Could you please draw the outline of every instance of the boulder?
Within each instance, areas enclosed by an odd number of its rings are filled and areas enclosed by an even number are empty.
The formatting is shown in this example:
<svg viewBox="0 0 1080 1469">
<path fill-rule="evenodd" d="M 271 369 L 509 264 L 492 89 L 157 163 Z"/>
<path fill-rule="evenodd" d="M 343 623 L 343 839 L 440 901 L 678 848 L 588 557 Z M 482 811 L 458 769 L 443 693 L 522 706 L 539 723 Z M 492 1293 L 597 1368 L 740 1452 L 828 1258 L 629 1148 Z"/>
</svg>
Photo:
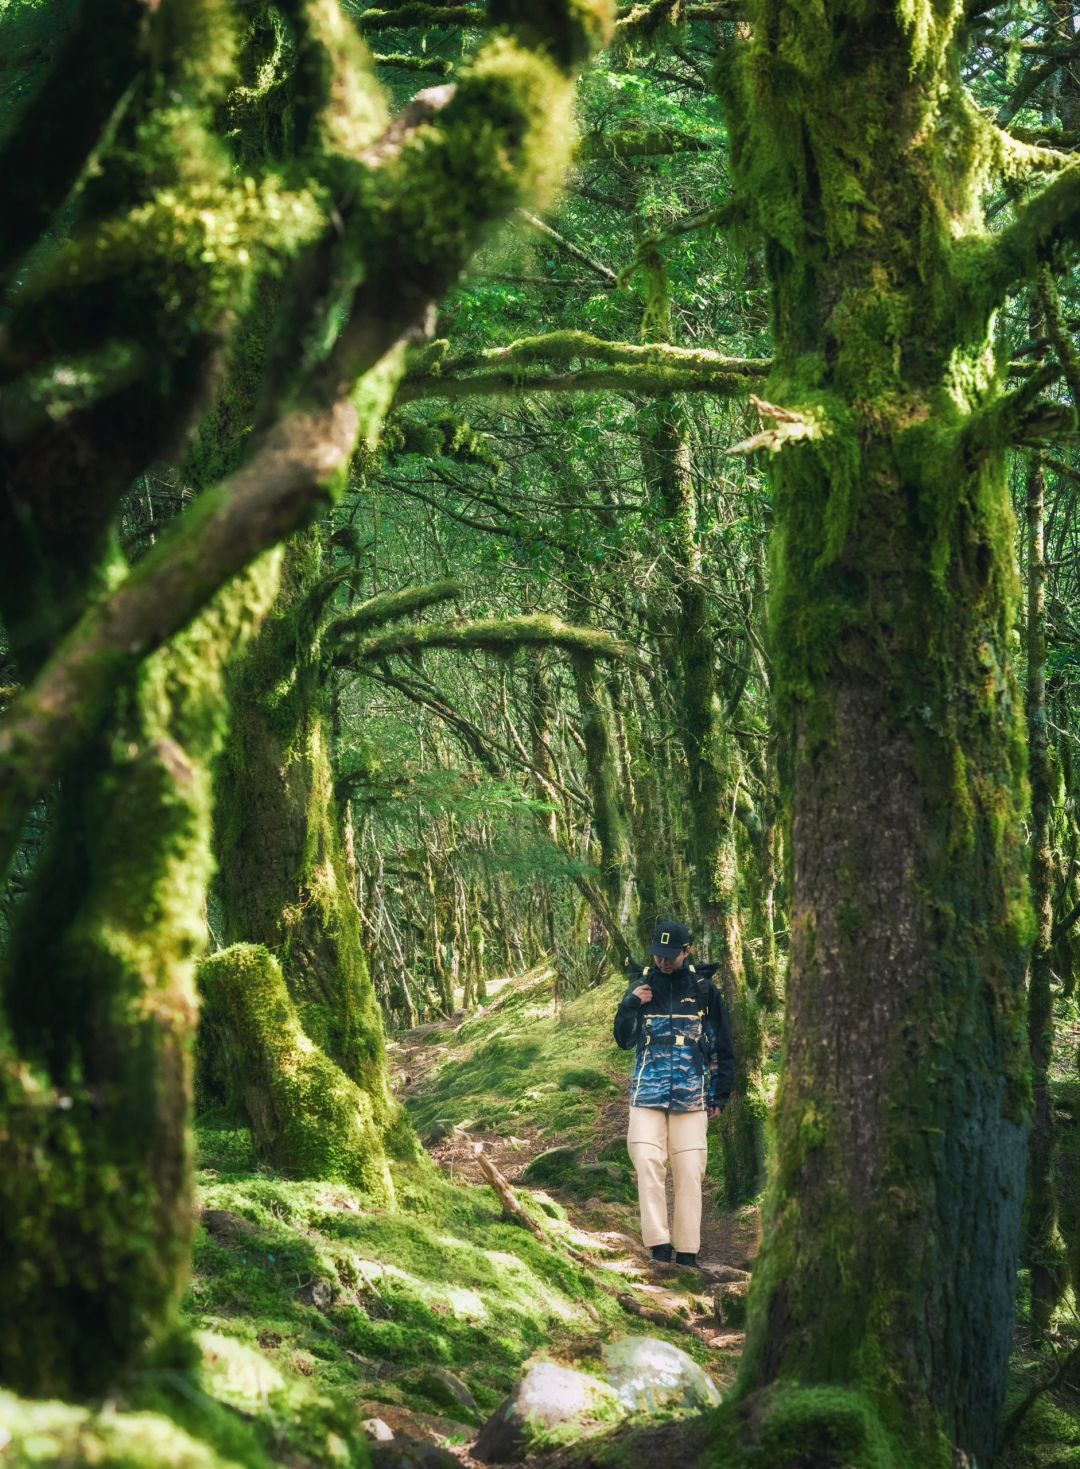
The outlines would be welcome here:
<svg viewBox="0 0 1080 1469">
<path fill-rule="evenodd" d="M 441 1446 L 448 1440 L 466 1441 L 476 1429 L 457 1419 L 405 1407 L 402 1403 L 368 1400 L 358 1406 L 368 1438 L 374 1437 L 367 1425 L 376 1421 L 381 1422 L 395 1441 L 421 1440 Z"/>
<path fill-rule="evenodd" d="M 699 1411 L 719 1405 L 721 1394 L 704 1371 L 684 1351 L 662 1340 L 642 1336 L 622 1337 L 604 1346 L 602 1353 L 605 1378 L 615 1390 L 624 1408 L 631 1413 L 651 1413 L 660 1410 L 684 1409 L 688 1411 Z"/>
<path fill-rule="evenodd" d="M 300 1303 L 313 1306 L 323 1312 L 328 1312 L 336 1300 L 338 1292 L 333 1283 L 324 1278 L 317 1278 L 300 1287 L 297 1293 L 297 1299 Z"/>
<path fill-rule="evenodd" d="M 577 1439 L 619 1420 L 626 1415 L 618 1394 L 605 1383 L 587 1375 L 550 1362 L 539 1362 L 530 1367 L 522 1380 L 485 1425 L 471 1451 L 473 1457 L 485 1462 L 504 1463 L 520 1457 L 531 1450 Z"/>
<path fill-rule="evenodd" d="M 717 1282 L 731 1283 L 749 1281 L 750 1277 L 749 1271 L 725 1264 L 708 1264 L 701 1267 L 708 1277 Z"/>
</svg>

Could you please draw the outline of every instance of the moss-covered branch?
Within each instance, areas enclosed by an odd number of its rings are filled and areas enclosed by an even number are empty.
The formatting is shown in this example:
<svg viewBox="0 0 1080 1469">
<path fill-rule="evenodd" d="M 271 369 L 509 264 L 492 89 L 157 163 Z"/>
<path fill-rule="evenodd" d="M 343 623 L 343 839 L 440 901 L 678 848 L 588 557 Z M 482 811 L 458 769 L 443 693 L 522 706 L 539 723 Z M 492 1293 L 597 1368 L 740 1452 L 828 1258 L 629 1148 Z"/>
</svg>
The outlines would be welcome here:
<svg viewBox="0 0 1080 1469">
<path fill-rule="evenodd" d="M 963 252 L 971 297 L 989 312 L 1023 283 L 1034 280 L 1040 267 L 1059 243 L 1080 240 L 1080 166 L 1073 165 L 1062 170 L 1047 187 L 1026 202 L 1017 206 L 1015 220 L 990 242 L 980 242 Z"/>
<path fill-rule="evenodd" d="M 430 72 L 444 76 L 450 74 L 454 68 L 453 61 L 446 57 L 413 55 L 409 53 L 374 54 L 373 59 L 376 65 L 417 72 Z"/>
<path fill-rule="evenodd" d="M 1009 124 L 1008 131 L 1010 136 L 1019 142 L 1043 148 L 1061 151 L 1074 149 L 1080 146 L 1080 130 L 1071 130 L 1052 126 L 1035 128 Z"/>
<path fill-rule="evenodd" d="M 444 648 L 506 655 L 523 646 L 554 646 L 596 658 L 630 658 L 633 650 L 606 633 L 593 628 L 573 626 L 551 616 L 535 614 L 507 619 L 480 619 L 458 623 L 433 623 L 387 632 L 341 647 L 334 660 L 336 666 L 349 668 L 394 655 L 418 653 L 428 649 Z"/>
<path fill-rule="evenodd" d="M 436 397 L 454 400 L 471 396 L 494 397 L 517 396 L 530 393 L 553 394 L 623 393 L 658 397 L 678 393 L 705 393 L 725 397 L 740 397 L 749 390 L 745 379 L 731 375 L 718 376 L 711 380 L 698 373 L 688 373 L 678 369 L 611 367 L 556 374 L 541 374 L 525 377 L 509 372 L 478 373 L 461 379 L 433 378 L 412 380 L 400 389 L 396 402 L 401 403 Z"/>
<path fill-rule="evenodd" d="M 438 582 L 411 586 L 397 591 L 379 594 L 367 600 L 348 614 L 331 624 L 326 635 L 330 641 L 335 642 L 437 604 L 458 598 L 462 592 L 462 584 L 455 580 L 444 580 Z"/>
<path fill-rule="evenodd" d="M 34 681 L 0 721 L 0 870 L 7 866 L 27 812 L 102 718 L 115 691 L 147 656 L 188 623 L 221 586 L 265 549 L 277 543 L 322 501 L 328 500 L 338 475 L 352 454 L 359 420 L 354 406 L 346 400 L 320 415 L 295 415 L 270 436 L 246 466 L 213 492 L 207 492 L 111 595 L 90 606 Z"/>
<path fill-rule="evenodd" d="M 729 21 L 744 17 L 747 8 L 743 0 L 715 0 L 711 3 L 685 4 L 678 0 L 640 0 L 636 3 L 620 8 L 616 23 L 617 34 L 623 35 L 639 27 L 651 17 L 662 17 L 666 20 Z"/>
<path fill-rule="evenodd" d="M 99 721 L 113 693 L 149 653 L 185 624 L 231 576 L 333 497 L 361 433 L 378 433 L 402 362 L 396 343 L 422 329 L 434 302 L 452 285 L 486 231 L 526 198 L 544 199 L 553 188 L 569 148 L 574 68 L 586 48 L 603 40 L 610 16 L 602 0 L 591 6 L 571 5 L 544 13 L 551 30 L 536 51 L 505 37 L 492 41 L 463 72 L 457 87 L 437 89 L 403 114 L 376 143 L 360 148 L 355 161 L 365 170 L 356 219 L 345 222 L 368 266 L 364 284 L 353 297 L 348 320 L 324 366 L 293 389 L 302 404 L 260 439 L 246 465 L 201 500 L 114 593 L 89 607 L 0 726 L 0 866 L 5 870 L 27 811 Z M 525 41 L 536 41 L 536 25 L 525 17 L 518 28 Z"/>
<path fill-rule="evenodd" d="M 575 155 L 578 162 L 582 163 L 642 157 L 657 157 L 688 153 L 713 152 L 725 145 L 723 137 L 705 138 L 668 129 L 611 130 L 588 133 L 582 136 L 578 143 Z"/>
<path fill-rule="evenodd" d="M 464 4 L 440 6 L 417 1 L 385 9 L 375 8 L 353 11 L 359 28 L 366 34 L 387 30 L 435 28 L 485 27 L 489 20 L 487 6 Z"/>
<path fill-rule="evenodd" d="M 766 377 L 771 367 L 767 361 L 729 357 L 708 350 L 681 348 L 662 343 L 642 344 L 607 341 L 582 331 L 562 331 L 516 341 L 506 346 L 477 353 L 446 355 L 446 343 L 438 342 L 416 353 L 397 392 L 396 403 L 437 396 L 454 398 L 472 395 L 500 395 L 530 392 L 617 391 L 660 395 L 675 392 L 706 392 L 719 396 L 741 396 Z M 529 369 L 546 366 L 574 369 L 557 373 L 530 373 Z"/>
<path fill-rule="evenodd" d="M 364 33 L 375 33 L 386 30 L 480 28 L 488 26 L 492 18 L 486 6 L 468 4 L 442 5 L 425 3 L 421 0 L 408 0 L 408 3 L 386 8 L 374 8 L 355 11 L 355 20 Z M 671 0 L 650 0 L 649 4 L 637 4 L 625 7 L 619 11 L 616 26 L 618 31 L 627 35 L 643 31 L 650 13 L 660 9 L 673 10 Z M 682 17 L 693 20 L 733 20 L 741 14 L 744 7 L 736 0 L 716 0 L 716 2 L 679 7 Z"/>
</svg>

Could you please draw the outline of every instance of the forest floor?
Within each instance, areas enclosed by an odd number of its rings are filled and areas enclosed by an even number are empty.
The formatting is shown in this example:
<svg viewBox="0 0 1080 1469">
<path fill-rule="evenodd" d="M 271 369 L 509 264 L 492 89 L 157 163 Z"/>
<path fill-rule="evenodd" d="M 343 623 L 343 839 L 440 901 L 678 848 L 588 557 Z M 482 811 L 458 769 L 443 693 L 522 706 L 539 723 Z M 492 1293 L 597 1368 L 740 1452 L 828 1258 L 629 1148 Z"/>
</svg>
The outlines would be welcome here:
<svg viewBox="0 0 1080 1469">
<path fill-rule="evenodd" d="M 202 1118 L 198 1129 L 200 1214 L 183 1336 L 102 1405 L 26 1402 L 0 1392 L 0 1464 L 5 1469 L 160 1469 L 368 1469 L 371 1420 L 379 1419 L 395 1437 L 380 1454 L 379 1469 L 476 1469 L 468 1450 L 480 1428 L 537 1357 L 596 1372 L 604 1344 L 621 1336 L 657 1336 L 684 1349 L 722 1389 L 732 1381 L 744 1338 L 716 1320 L 711 1276 L 652 1264 L 639 1242 L 633 1173 L 624 1142 L 628 1056 L 615 1051 L 610 1022 L 623 984 L 620 977 L 561 1004 L 551 971 L 540 969 L 493 988 L 483 1009 L 401 1035 L 389 1050 L 395 1085 L 427 1150 L 419 1160 L 394 1163 L 395 1207 L 378 1209 L 344 1184 L 286 1179 L 257 1163 L 248 1131 L 226 1118 Z M 700 1461 L 710 1419 L 692 1416 L 675 1422 L 642 1419 L 510 1468 L 581 1469 Z M 1065 1384 L 1040 1398 L 999 1469 L 1080 1469 L 1080 1417 Z M 719 1149 L 712 1147 L 701 1258 L 707 1266 L 744 1269 L 757 1253 L 758 1221 L 754 1208 L 728 1213 L 716 1207 Z M 1034 1344 L 1021 1319 L 1012 1401 L 1044 1377 L 1072 1338 Z M 511 1222 L 478 1168 L 478 1142 L 525 1206 L 536 1232 Z"/>
<path fill-rule="evenodd" d="M 638 1241 L 634 1181 L 624 1142 L 627 1058 L 614 1048 L 610 1022 L 623 985 L 619 977 L 564 1004 L 557 1002 L 552 971 L 540 969 L 493 988 L 482 1010 L 401 1036 L 389 1052 L 397 1087 L 427 1151 L 418 1159 L 393 1162 L 395 1207 L 378 1208 L 345 1184 L 284 1178 L 257 1162 L 248 1130 L 227 1117 L 202 1117 L 197 1126 L 200 1215 L 182 1334 L 102 1405 L 23 1401 L 0 1391 L 0 1464 L 6 1469 L 93 1465 L 98 1469 L 316 1469 L 368 1469 L 368 1420 L 379 1419 L 395 1434 L 379 1464 L 471 1464 L 469 1444 L 533 1359 L 543 1357 L 586 1371 L 598 1371 L 603 1345 L 622 1336 L 660 1337 L 684 1349 L 721 1387 L 732 1380 L 742 1334 L 716 1322 L 709 1277 L 652 1263 Z M 703 1258 L 741 1268 L 756 1249 L 756 1221 L 752 1211 L 709 1223 Z M 507 1220 L 497 1194 L 479 1177 L 475 1149 L 480 1141 L 533 1219 L 533 1231 Z M 686 1441 L 698 1430 L 687 1422 L 666 1428 Z M 630 1458 L 646 1463 L 654 1451 L 646 1444 Z"/>
<path fill-rule="evenodd" d="M 719 1180 L 714 1168 L 706 1179 L 700 1273 L 654 1264 L 640 1242 L 634 1177 L 625 1144 L 629 1058 L 616 1052 L 610 1026 L 623 983 L 618 979 L 562 1005 L 556 1000 L 553 971 L 542 967 L 523 976 L 491 985 L 483 1008 L 407 1031 L 389 1048 L 393 1086 L 409 1110 L 428 1151 L 449 1182 L 481 1189 L 487 1185 L 477 1154 L 479 1148 L 540 1221 L 554 1214 L 571 1227 L 564 1243 L 591 1260 L 601 1290 L 616 1300 L 632 1320 L 606 1334 L 660 1336 L 692 1353 L 721 1389 L 730 1384 L 744 1339 L 742 1331 L 718 1323 L 712 1296 L 718 1266 L 748 1270 L 758 1247 L 757 1209 L 723 1213 L 715 1204 Z M 596 1339 L 545 1343 L 536 1355 L 588 1367 L 596 1356 Z M 475 1465 L 465 1443 L 453 1449 L 463 1465 Z"/>
</svg>

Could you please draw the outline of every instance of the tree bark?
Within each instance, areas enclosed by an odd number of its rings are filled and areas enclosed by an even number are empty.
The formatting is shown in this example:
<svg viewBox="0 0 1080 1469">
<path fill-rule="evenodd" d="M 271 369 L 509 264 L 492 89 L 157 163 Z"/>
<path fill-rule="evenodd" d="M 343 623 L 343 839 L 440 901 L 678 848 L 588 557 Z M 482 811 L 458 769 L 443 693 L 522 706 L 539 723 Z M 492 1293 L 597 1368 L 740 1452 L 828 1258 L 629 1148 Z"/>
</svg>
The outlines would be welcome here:
<svg viewBox="0 0 1080 1469">
<path fill-rule="evenodd" d="M 231 679 L 231 696 L 237 714 L 231 739 L 218 769 L 216 839 L 226 942 L 262 945 L 278 958 L 303 1031 L 370 1099 L 374 1138 L 409 1133 L 390 1092 L 383 1025 L 363 949 L 359 914 L 351 892 L 332 766 L 330 715 L 330 670 L 320 634 L 325 610 L 317 590 L 324 579 L 322 536 L 318 529 L 301 533 L 287 548 L 282 592 L 271 616 Z"/>
<path fill-rule="evenodd" d="M 957 63 L 956 8 L 877 1 L 854 11 L 761 0 L 750 5 L 750 31 L 725 62 L 724 82 L 737 178 L 766 242 L 778 365 L 760 409 L 767 427 L 744 447 L 770 452 L 775 515 L 771 637 L 780 716 L 790 737 L 784 784 L 790 824 L 792 946 L 783 1076 L 776 1117 L 776 1158 L 738 1394 L 759 1404 L 758 1435 L 768 1438 L 790 1413 L 803 1413 L 802 1453 L 824 1452 L 841 1407 L 864 1455 L 884 1440 L 923 1466 L 951 1465 L 955 1449 L 982 1463 L 992 1459 L 1010 1346 L 1029 1109 L 1023 979 L 1032 922 L 1020 841 L 1025 762 L 1020 701 L 1006 651 L 1017 598 L 1003 443 L 1027 421 L 1022 403 L 1002 398 L 987 351 L 990 312 L 1046 239 L 1071 225 L 1073 187 L 1054 183 L 989 244 L 980 214 L 982 121 L 963 97 Z M 798 86 L 780 82 L 796 66 Z"/>
<path fill-rule="evenodd" d="M 59 794 L 51 844 L 20 912 L 3 972 L 0 1002 L 0 1291 L 5 1303 L 5 1326 L 0 1332 L 0 1379 L 31 1395 L 82 1397 L 100 1392 L 173 1328 L 186 1274 L 192 1219 L 190 1064 L 196 1013 L 193 966 L 205 942 L 204 905 L 212 868 L 210 768 L 225 737 L 224 668 L 269 604 L 280 561 L 275 554 L 223 593 L 190 630 L 144 665 L 137 691 L 82 758 Z"/>
</svg>

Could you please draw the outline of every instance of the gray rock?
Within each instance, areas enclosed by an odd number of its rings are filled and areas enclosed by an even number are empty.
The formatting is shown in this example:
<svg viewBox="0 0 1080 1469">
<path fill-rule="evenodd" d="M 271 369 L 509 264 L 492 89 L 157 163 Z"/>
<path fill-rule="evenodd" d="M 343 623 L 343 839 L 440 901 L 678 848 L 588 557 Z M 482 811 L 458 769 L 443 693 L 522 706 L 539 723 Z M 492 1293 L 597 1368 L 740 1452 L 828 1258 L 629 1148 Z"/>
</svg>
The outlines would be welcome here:
<svg viewBox="0 0 1080 1469">
<path fill-rule="evenodd" d="M 383 1419 L 375 1417 L 362 1420 L 361 1427 L 367 1437 L 378 1442 L 388 1442 L 394 1439 L 394 1432 Z"/>
<path fill-rule="evenodd" d="M 541 1362 L 530 1367 L 525 1376 L 484 1427 L 471 1451 L 472 1456 L 485 1462 L 500 1463 L 515 1459 L 531 1449 L 576 1439 L 624 1417 L 625 1411 L 616 1392 L 598 1379 L 552 1363 Z"/>
<path fill-rule="evenodd" d="M 711 1279 L 717 1282 L 731 1283 L 750 1280 L 750 1272 L 725 1264 L 705 1264 L 702 1268 L 705 1274 Z"/>
<path fill-rule="evenodd" d="M 335 1287 L 330 1281 L 321 1278 L 310 1281 L 297 1291 L 297 1298 L 301 1303 L 311 1305 L 323 1312 L 328 1311 L 333 1304 L 338 1293 Z"/>
<path fill-rule="evenodd" d="M 615 1390 L 623 1406 L 631 1413 L 649 1413 L 661 1409 L 684 1408 L 691 1412 L 717 1406 L 721 1400 L 720 1392 L 704 1371 L 682 1350 L 666 1342 L 648 1337 L 634 1336 L 621 1338 L 604 1346 L 602 1354 L 606 1379 Z"/>
</svg>

